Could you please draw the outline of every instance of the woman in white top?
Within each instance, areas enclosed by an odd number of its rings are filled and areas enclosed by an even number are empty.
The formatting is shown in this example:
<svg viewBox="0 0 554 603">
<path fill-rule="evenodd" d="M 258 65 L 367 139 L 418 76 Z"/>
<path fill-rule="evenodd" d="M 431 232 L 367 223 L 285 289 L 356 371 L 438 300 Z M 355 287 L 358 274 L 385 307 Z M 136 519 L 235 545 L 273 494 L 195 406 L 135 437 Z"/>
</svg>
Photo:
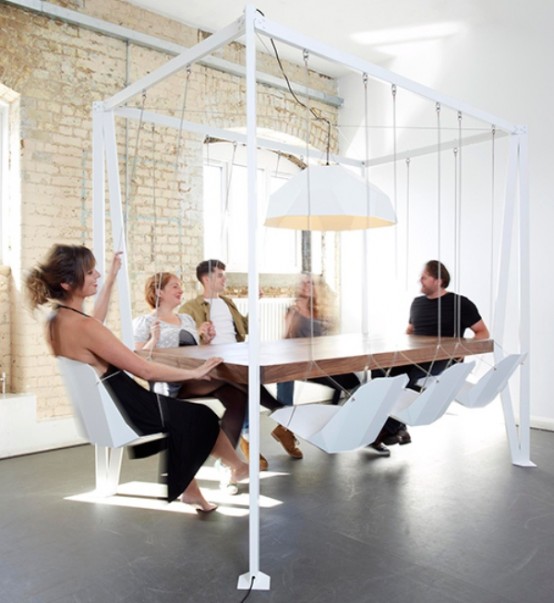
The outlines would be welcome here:
<svg viewBox="0 0 554 603">
<path fill-rule="evenodd" d="M 177 347 L 181 345 L 196 345 L 200 343 L 210 343 L 214 335 L 212 326 L 208 322 L 201 324 L 197 331 L 195 322 L 189 315 L 177 313 L 176 309 L 180 306 L 183 292 L 180 281 L 176 275 L 168 272 L 159 272 L 148 278 L 145 287 L 145 300 L 152 309 L 150 314 L 134 318 L 133 325 L 136 350 L 152 350 L 156 348 Z M 168 384 L 169 396 L 181 398 L 208 396 L 220 399 L 226 410 L 221 423 L 221 427 L 235 448 L 238 443 L 247 408 L 247 392 L 238 385 L 214 379 L 208 381 L 199 379 Z"/>
</svg>

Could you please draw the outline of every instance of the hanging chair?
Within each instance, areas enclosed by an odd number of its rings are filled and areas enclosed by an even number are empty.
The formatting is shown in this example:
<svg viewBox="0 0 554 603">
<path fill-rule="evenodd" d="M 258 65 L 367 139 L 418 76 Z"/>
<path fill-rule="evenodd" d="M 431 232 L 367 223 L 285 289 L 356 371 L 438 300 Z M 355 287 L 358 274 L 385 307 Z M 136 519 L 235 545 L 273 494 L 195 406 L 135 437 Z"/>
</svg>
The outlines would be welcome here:
<svg viewBox="0 0 554 603">
<path fill-rule="evenodd" d="M 297 435 L 328 453 L 334 453 L 354 450 L 368 445 L 375 440 L 401 394 L 408 378 L 405 374 L 394 377 L 380 378 L 372 380 L 358 388 L 354 394 L 341 406 L 322 404 L 307 404 L 282 408 L 272 413 L 271 418 L 289 429 Z"/>
<path fill-rule="evenodd" d="M 126 445 L 150 442 L 165 437 L 164 433 L 142 436 L 128 424 L 102 382 L 92 367 L 82 362 L 59 356 L 57 362 L 66 389 L 83 433 L 90 442 L 95 445 L 96 477 L 96 492 L 101 495 L 108 496 L 116 493 L 120 475 L 123 450 Z"/>
<path fill-rule="evenodd" d="M 527 353 L 508 355 L 492 368 L 475 383 L 466 380 L 456 397 L 456 401 L 465 406 L 471 408 L 477 408 L 484 407 L 495 399 L 507 385 L 508 381 L 518 366 L 524 363 Z"/>
<path fill-rule="evenodd" d="M 443 415 L 462 387 L 467 377 L 476 363 L 458 363 L 451 366 L 442 373 L 431 380 L 427 380 L 427 387 L 422 393 L 406 388 L 390 415 L 408 425 L 414 426 L 419 425 L 427 425 L 435 421 Z"/>
</svg>

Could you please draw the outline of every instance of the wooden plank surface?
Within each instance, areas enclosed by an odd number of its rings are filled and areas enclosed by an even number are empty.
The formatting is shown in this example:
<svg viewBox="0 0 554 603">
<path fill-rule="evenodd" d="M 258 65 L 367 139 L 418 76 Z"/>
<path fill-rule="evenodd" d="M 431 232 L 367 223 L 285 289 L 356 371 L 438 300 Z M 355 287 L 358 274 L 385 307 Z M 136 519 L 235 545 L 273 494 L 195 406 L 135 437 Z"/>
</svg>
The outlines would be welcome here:
<svg viewBox="0 0 554 603">
<path fill-rule="evenodd" d="M 401 334 L 384 338 L 367 338 L 354 334 L 308 338 L 286 339 L 260 343 L 260 382 L 267 383 L 305 379 L 311 377 L 339 374 L 355 371 L 428 362 L 435 360 L 493 352 L 493 340 L 484 340 L 428 337 Z M 213 376 L 228 381 L 248 383 L 249 350 L 248 342 L 216 345 L 192 346 L 160 349 L 153 352 L 139 352 L 142 356 L 149 357 L 156 361 L 181 368 L 194 368 L 210 357 L 221 356 L 225 361 L 212 372 Z"/>
</svg>

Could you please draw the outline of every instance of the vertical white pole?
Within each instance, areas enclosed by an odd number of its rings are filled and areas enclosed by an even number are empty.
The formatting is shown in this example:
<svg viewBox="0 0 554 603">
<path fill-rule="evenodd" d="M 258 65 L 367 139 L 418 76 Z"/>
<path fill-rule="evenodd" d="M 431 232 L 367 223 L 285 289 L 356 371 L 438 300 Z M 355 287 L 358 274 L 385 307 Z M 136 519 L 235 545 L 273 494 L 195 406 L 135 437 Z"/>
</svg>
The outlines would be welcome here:
<svg viewBox="0 0 554 603">
<path fill-rule="evenodd" d="M 102 102 L 93 102 L 92 123 L 93 133 L 92 174 L 93 216 L 93 252 L 101 272 L 103 272 L 105 264 L 105 155 L 103 125 L 103 120 L 104 114 Z"/>
<path fill-rule="evenodd" d="M 123 219 L 123 212 L 116 139 L 114 117 L 113 110 L 104 114 L 104 138 L 105 142 L 110 206 L 110 212 L 112 227 L 112 236 L 114 251 L 122 251 L 122 269 L 118 272 L 117 280 L 120 310 L 121 339 L 130 349 L 134 349 L 134 344 L 130 296 L 128 276 L 128 266 L 126 248 L 125 227 Z"/>
<path fill-rule="evenodd" d="M 528 161 L 527 145 L 528 141 L 527 130 L 519 136 L 519 175 L 520 225 L 520 285 L 521 289 L 520 298 L 520 331 L 521 349 L 529 354 L 530 347 L 530 241 Z M 520 369 L 520 458 L 518 464 L 534 466 L 530 459 L 530 364 L 528 355 L 527 360 Z"/>
<path fill-rule="evenodd" d="M 506 311 L 508 290 L 509 268 L 514 226 L 514 216 L 515 212 L 518 166 L 518 157 L 520 146 L 520 135 L 513 134 L 510 141 L 503 229 L 498 288 L 495 310 L 495 321 L 493 331 L 494 338 L 502 341 L 506 326 Z M 513 465 L 532 466 L 529 459 L 521 452 L 520 441 L 513 410 L 509 387 L 505 387 L 501 394 L 507 436 Z M 495 358 L 497 362 L 501 359 L 501 351 L 495 349 Z M 529 351 L 523 347 L 522 351 Z"/>
<path fill-rule="evenodd" d="M 368 229 L 364 229 L 362 237 L 362 255 L 363 259 L 362 266 L 361 316 L 362 338 L 367 339 L 369 335 L 369 277 L 368 273 L 369 257 L 369 250 Z M 364 87 L 364 118 L 363 123 L 365 135 L 364 137 L 365 147 L 365 164 L 362 170 L 361 176 L 365 181 L 367 187 L 369 179 L 369 146 L 370 142 L 369 137 L 368 108 L 368 75 L 364 73 L 362 79 Z M 367 196 L 367 210 L 369 213 L 369 187 L 366 194 Z"/>
<path fill-rule="evenodd" d="M 506 194 L 504 205 L 503 226 L 501 247 L 498 285 L 494 316 L 493 333 L 494 338 L 498 340 L 503 341 L 506 325 L 506 311 L 508 290 L 509 272 L 511 253 L 513 230 L 513 221 L 516 201 L 517 173 L 518 139 L 517 135 L 512 135 L 510 139 L 507 171 Z"/>
<path fill-rule="evenodd" d="M 249 491 L 250 512 L 249 519 L 249 572 L 239 576 L 238 589 L 269 590 L 271 577 L 259 571 L 259 552 L 260 530 L 259 503 L 260 485 L 259 472 L 260 430 L 259 418 L 260 384 L 260 374 L 259 355 L 260 349 L 259 315 L 258 239 L 258 212 L 256 178 L 256 139 L 257 135 L 256 100 L 256 42 L 254 26 L 257 11 L 253 5 L 247 5 L 245 9 L 246 67 L 247 145 L 248 171 L 248 286 L 249 332 L 248 344 L 249 354 L 249 368 L 248 372 L 249 386 L 249 412 L 250 468 Z"/>
</svg>

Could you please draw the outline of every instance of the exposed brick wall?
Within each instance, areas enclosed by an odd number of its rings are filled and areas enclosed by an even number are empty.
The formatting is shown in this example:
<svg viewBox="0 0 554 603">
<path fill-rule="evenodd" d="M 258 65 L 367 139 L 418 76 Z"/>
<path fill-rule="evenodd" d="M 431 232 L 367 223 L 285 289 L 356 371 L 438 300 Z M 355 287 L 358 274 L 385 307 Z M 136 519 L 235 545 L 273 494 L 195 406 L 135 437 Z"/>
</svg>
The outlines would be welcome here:
<svg viewBox="0 0 554 603">
<path fill-rule="evenodd" d="M 92 244 L 91 151 L 91 103 L 105 99 L 168 60 L 169 56 L 0 2 L 0 82 L 20 96 L 21 223 L 12 225 L 21 232 L 20 254 L 21 266 L 13 276 L 18 285 L 11 290 L 10 334 L 13 370 L 10 381 L 15 392 L 36 392 L 41 418 L 71 414 L 54 363 L 43 340 L 42 324 L 25 309 L 21 283 L 25 270 L 36 263 L 54 241 Z M 135 155 L 138 124 L 117 119 L 118 150 L 121 160 L 121 179 L 127 218 L 129 271 L 135 313 L 144 312 L 143 287 L 146 276 L 155 270 L 168 269 L 184 275 L 186 296 L 195 293 L 194 267 L 202 257 L 202 138 L 185 132 L 179 142 L 176 130 L 144 124 L 140 129 L 138 151 Z M 245 83 L 240 78 L 194 64 L 187 87 L 186 119 L 221 127 L 245 127 Z M 189 47 L 200 41 L 206 34 L 117 0 L 97 0 L 93 2 L 71 1 L 56 4 Z M 306 117 L 287 92 L 258 86 L 259 125 L 305 139 Z M 184 71 L 159 84 L 146 95 L 145 108 L 179 117 L 186 77 Z M 314 73 L 306 74 L 303 67 L 287 66 L 290 79 L 334 95 L 334 81 Z M 325 148 L 326 128 L 317 122 L 310 127 L 311 143 L 318 148 Z M 238 43 L 218 52 L 224 59 L 243 62 L 244 50 Z M 279 76 L 275 59 L 261 55 L 258 69 Z M 335 110 L 313 101 L 313 105 L 335 123 Z M 117 312 L 111 312 L 111 326 L 117 328 Z M 141 107 L 142 97 L 133 99 L 128 105 Z M 180 157 L 175 159 L 177 145 Z"/>
</svg>

